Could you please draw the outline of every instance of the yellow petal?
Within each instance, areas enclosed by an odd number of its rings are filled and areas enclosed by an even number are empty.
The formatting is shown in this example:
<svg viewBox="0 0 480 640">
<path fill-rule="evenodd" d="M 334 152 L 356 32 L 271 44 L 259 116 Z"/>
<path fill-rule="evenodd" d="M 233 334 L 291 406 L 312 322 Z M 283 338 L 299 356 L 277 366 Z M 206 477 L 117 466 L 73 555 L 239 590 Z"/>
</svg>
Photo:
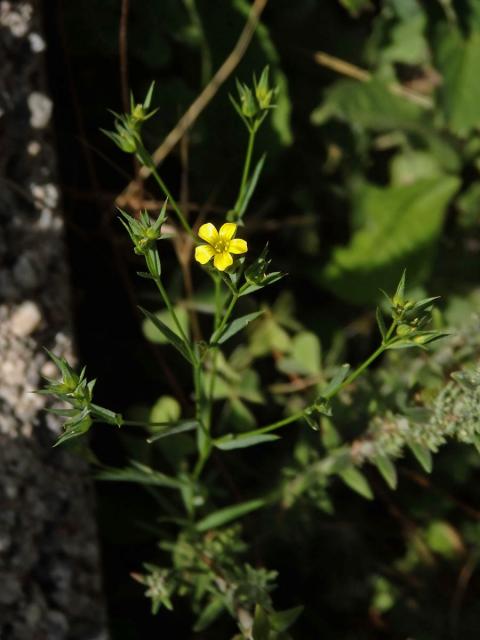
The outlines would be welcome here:
<svg viewBox="0 0 480 640">
<path fill-rule="evenodd" d="M 199 237 L 208 243 L 212 245 L 218 242 L 219 235 L 215 227 L 212 223 L 207 223 L 202 225 L 199 229 L 198 233 Z"/>
<path fill-rule="evenodd" d="M 224 223 L 220 229 L 219 234 L 220 238 L 225 242 L 230 241 L 234 236 L 238 226 L 234 223 Z"/>
<path fill-rule="evenodd" d="M 230 252 L 234 254 L 241 254 L 247 252 L 248 250 L 247 242 L 245 240 L 241 239 L 234 239 L 230 241 L 229 246 L 229 252 Z"/>
<path fill-rule="evenodd" d="M 196 247 L 195 252 L 195 260 L 201 264 L 206 264 L 212 257 L 215 253 L 214 249 L 209 245 L 201 245 Z"/>
<path fill-rule="evenodd" d="M 233 260 L 231 256 L 228 252 L 224 252 L 220 253 L 216 253 L 214 259 L 214 265 L 219 271 L 223 271 L 233 263 Z"/>
</svg>

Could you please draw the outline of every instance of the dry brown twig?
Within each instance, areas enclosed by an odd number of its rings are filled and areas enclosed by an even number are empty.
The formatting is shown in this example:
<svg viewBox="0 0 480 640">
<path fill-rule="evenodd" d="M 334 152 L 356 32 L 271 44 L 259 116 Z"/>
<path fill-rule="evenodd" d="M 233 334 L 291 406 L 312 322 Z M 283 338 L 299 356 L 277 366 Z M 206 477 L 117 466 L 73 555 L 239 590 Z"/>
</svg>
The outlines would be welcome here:
<svg viewBox="0 0 480 640">
<path fill-rule="evenodd" d="M 268 0 L 255 0 L 246 23 L 234 47 L 210 81 L 193 102 L 175 126 L 152 155 L 153 160 L 156 166 L 163 161 L 182 138 L 186 132 L 194 123 L 238 65 L 245 53 L 253 36 L 261 14 L 267 5 Z M 132 193 L 138 191 L 138 181 L 133 179 L 116 200 L 117 206 L 124 206 Z M 139 172 L 139 179 L 146 179 L 152 172 L 146 167 L 142 167 Z"/>
<path fill-rule="evenodd" d="M 317 51 L 313 56 L 314 61 L 318 64 L 334 71 L 338 73 L 362 82 L 369 82 L 372 78 L 372 74 L 368 71 L 341 59 L 321 51 Z M 429 109 L 433 108 L 433 101 L 428 97 L 397 83 L 391 83 L 388 88 L 394 95 L 399 95 L 424 108 Z"/>
</svg>

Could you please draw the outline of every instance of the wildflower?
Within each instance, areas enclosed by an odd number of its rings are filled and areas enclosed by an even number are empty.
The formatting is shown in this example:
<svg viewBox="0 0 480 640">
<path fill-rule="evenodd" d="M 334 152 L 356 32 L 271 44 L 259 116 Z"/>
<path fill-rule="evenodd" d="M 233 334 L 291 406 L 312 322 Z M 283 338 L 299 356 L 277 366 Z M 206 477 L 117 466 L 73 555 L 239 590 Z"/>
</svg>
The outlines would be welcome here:
<svg viewBox="0 0 480 640">
<path fill-rule="evenodd" d="M 233 223 L 224 223 L 218 232 L 213 223 L 206 223 L 201 226 L 198 233 L 199 237 L 208 243 L 197 247 L 195 253 L 195 259 L 201 264 L 207 264 L 213 256 L 214 258 L 214 267 L 220 271 L 223 271 L 234 263 L 231 254 L 241 254 L 247 252 L 248 248 L 245 240 L 234 238 L 237 229 L 237 225 Z"/>
</svg>

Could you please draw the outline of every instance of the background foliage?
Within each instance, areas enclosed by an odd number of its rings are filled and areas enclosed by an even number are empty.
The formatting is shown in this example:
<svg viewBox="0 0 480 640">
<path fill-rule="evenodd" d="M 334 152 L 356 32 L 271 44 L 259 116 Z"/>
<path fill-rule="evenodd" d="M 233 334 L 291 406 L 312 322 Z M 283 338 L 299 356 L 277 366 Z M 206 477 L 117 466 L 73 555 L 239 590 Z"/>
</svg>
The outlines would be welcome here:
<svg viewBox="0 0 480 640">
<path fill-rule="evenodd" d="M 474 381 L 449 382 L 452 371 L 472 368 L 478 360 L 478 313 L 480 123 L 478 69 L 480 61 L 480 13 L 476 0 L 441 0 L 424 3 L 413 0 L 271 0 L 250 50 L 237 70 L 239 79 L 248 80 L 268 62 L 280 87 L 278 108 L 261 132 L 259 145 L 268 151 L 268 161 L 249 216 L 249 243 L 258 253 L 269 239 L 274 266 L 290 275 L 282 289 L 272 287 L 267 314 L 250 329 L 248 348 L 223 364 L 223 384 L 217 387 L 238 430 L 252 429 L 255 418 L 271 419 L 257 380 L 266 380 L 276 409 L 295 406 L 298 381 L 324 382 L 342 361 L 361 361 L 375 343 L 375 318 L 370 309 L 379 299 L 378 287 L 391 291 L 405 266 L 417 294 L 443 296 L 437 326 L 454 328 L 455 336 L 436 348 L 433 358 L 397 351 L 336 403 L 333 419 L 323 421 L 321 433 L 294 428 L 276 445 L 249 449 L 234 458 L 222 457 L 218 471 L 230 491 L 246 498 L 281 477 L 282 507 L 251 514 L 243 523 L 250 565 L 279 571 L 274 599 L 280 610 L 302 603 L 306 609 L 291 631 L 293 638 L 413 638 L 423 640 L 478 637 L 480 629 L 478 562 L 480 548 L 479 461 L 477 450 L 459 443 L 442 447 L 428 476 L 431 460 L 425 452 L 405 453 L 403 443 L 387 441 L 397 415 L 430 406 L 435 412 L 422 436 L 435 451 L 447 436 L 475 442 L 477 408 Z M 98 383 L 100 403 L 133 415 L 178 416 L 185 401 L 182 383 L 183 370 L 149 325 L 142 326 L 135 305 L 162 306 L 132 277 L 136 269 L 110 204 L 133 173 L 129 160 L 116 155 L 97 129 L 110 123 L 106 107 L 121 110 L 118 40 L 120 9 L 118 0 L 81 0 L 45 10 L 50 38 L 50 76 L 57 107 L 56 120 L 69 231 L 78 336 L 82 359 Z M 152 79 L 156 79 L 159 114 L 145 130 L 151 147 L 165 136 L 229 52 L 245 20 L 249 4 L 243 0 L 137 0 L 130 5 L 128 41 L 129 77 L 134 93 L 142 96 Z M 206 632 L 191 633 L 191 611 L 180 598 L 173 611 L 151 617 L 140 587 L 127 576 L 164 552 L 156 546 L 163 527 L 152 527 L 152 513 L 163 514 L 156 493 L 129 483 L 98 482 L 99 520 L 104 549 L 106 590 L 114 640 L 148 637 L 167 628 L 177 637 L 224 638 L 235 633 L 231 621 L 222 618 Z M 189 201 L 221 215 L 235 194 L 246 139 L 227 98 L 236 89 L 232 77 L 188 135 Z M 368 443 L 379 435 L 402 456 L 397 466 L 398 488 L 393 492 L 384 481 L 397 485 L 390 469 L 365 466 L 364 475 L 346 474 L 344 481 L 314 472 L 319 439 L 325 453 L 348 441 L 360 443 L 359 465 L 368 460 Z M 132 458 L 141 463 L 177 466 L 188 449 L 188 438 L 152 451 L 135 433 L 94 433 L 92 453 L 106 465 L 121 466 Z M 180 191 L 186 163 L 176 149 L 162 168 L 174 192 Z M 468 435 L 451 430 L 452 405 Z M 425 418 L 410 414 L 409 419 L 425 425 Z M 320 50 L 332 58 L 314 58 Z M 199 304 L 209 303 L 199 290 Z"/>
</svg>

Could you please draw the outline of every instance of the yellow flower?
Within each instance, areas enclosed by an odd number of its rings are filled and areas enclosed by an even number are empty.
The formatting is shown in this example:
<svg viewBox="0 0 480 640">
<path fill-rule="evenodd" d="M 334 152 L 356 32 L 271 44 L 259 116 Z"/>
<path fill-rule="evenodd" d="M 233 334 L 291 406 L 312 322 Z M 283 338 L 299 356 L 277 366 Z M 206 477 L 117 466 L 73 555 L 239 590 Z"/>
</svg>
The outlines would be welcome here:
<svg viewBox="0 0 480 640">
<path fill-rule="evenodd" d="M 231 254 L 241 254 L 247 252 L 248 248 L 246 240 L 234 238 L 237 229 L 237 225 L 233 223 L 224 223 L 218 232 L 216 228 L 212 223 L 206 223 L 201 226 L 198 232 L 199 237 L 208 243 L 196 247 L 195 254 L 195 259 L 201 264 L 207 264 L 213 256 L 214 258 L 214 267 L 220 271 L 223 271 L 227 268 L 232 265 L 233 261 Z"/>
</svg>

